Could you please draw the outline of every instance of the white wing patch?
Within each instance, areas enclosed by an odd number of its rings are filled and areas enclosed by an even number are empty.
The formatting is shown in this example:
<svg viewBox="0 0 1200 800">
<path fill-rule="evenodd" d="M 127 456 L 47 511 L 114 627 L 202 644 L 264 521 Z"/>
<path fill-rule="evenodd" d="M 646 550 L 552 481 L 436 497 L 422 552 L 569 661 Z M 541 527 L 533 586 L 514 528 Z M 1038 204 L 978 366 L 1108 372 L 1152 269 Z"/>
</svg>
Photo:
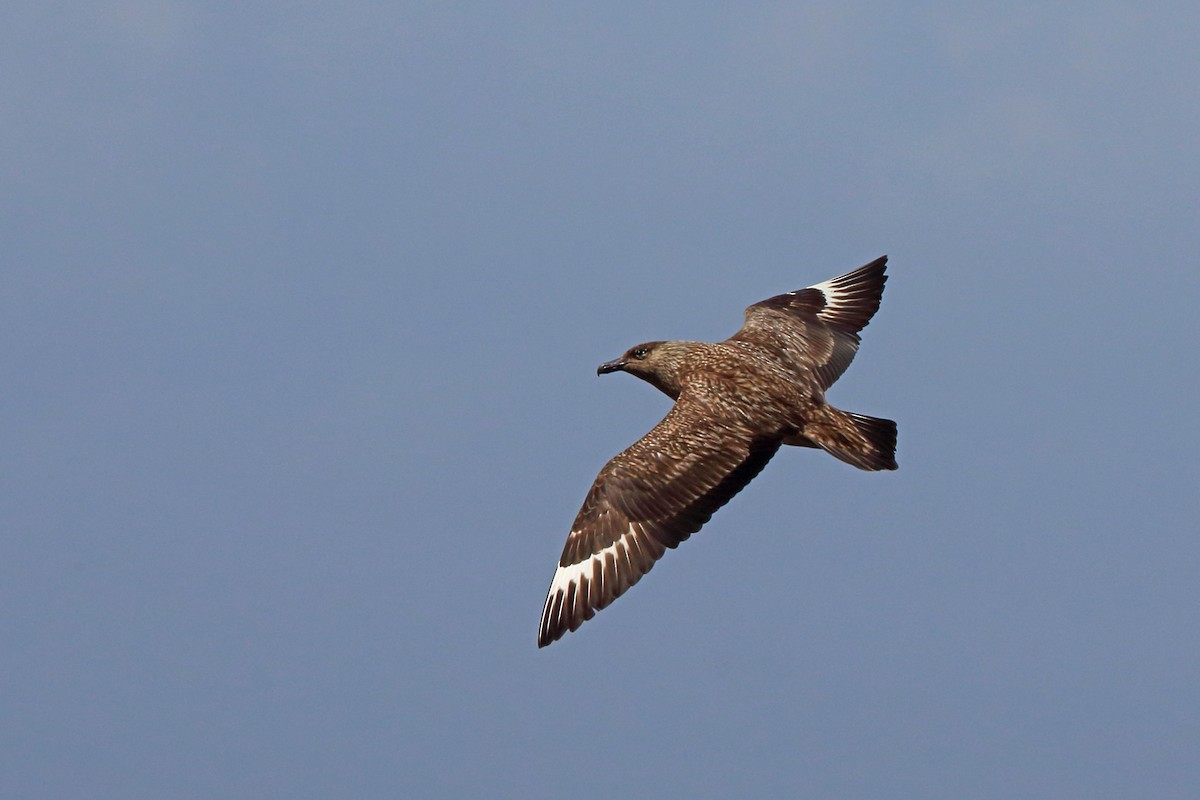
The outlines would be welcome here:
<svg viewBox="0 0 1200 800">
<path fill-rule="evenodd" d="M 843 279 L 839 277 L 816 284 L 809 288 L 821 291 L 825 298 L 826 306 L 817 313 L 818 317 L 828 322 L 836 322 L 842 313 L 850 310 L 849 295 L 854 286 L 837 285 Z"/>
</svg>

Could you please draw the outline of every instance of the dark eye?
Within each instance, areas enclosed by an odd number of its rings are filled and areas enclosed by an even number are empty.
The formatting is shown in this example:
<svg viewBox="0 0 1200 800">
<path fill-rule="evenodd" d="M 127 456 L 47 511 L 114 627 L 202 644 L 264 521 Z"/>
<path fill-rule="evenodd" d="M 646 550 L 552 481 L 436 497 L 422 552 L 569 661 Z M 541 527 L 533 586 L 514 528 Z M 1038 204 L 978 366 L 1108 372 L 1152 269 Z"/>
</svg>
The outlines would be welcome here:
<svg viewBox="0 0 1200 800">
<path fill-rule="evenodd" d="M 633 358 L 640 360 L 645 358 L 648 352 L 647 348 L 643 347 L 636 347 L 632 352 Z"/>
</svg>

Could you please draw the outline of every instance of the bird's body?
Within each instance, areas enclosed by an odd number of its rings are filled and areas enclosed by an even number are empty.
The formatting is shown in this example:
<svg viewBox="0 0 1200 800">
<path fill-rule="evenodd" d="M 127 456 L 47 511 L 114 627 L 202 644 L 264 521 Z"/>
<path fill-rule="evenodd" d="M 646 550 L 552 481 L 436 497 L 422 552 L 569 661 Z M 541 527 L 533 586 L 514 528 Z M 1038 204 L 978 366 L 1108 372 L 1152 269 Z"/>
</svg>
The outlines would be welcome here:
<svg viewBox="0 0 1200 800">
<path fill-rule="evenodd" d="M 648 381 L 676 401 L 669 414 L 644 437 L 611 460 L 599 473 L 572 527 L 549 592 L 539 632 L 539 646 L 545 646 L 581 624 L 635 583 L 665 552 L 690 536 L 757 474 L 783 444 L 822 448 L 844 461 L 865 470 L 895 469 L 895 422 L 841 411 L 825 403 L 824 393 L 854 359 L 860 332 L 878 307 L 884 283 L 886 256 L 844 276 L 749 306 L 743 328 L 728 340 L 716 343 L 674 341 L 645 343 L 630 349 L 621 358 L 601 365 L 598 374 L 623 370 Z"/>
</svg>

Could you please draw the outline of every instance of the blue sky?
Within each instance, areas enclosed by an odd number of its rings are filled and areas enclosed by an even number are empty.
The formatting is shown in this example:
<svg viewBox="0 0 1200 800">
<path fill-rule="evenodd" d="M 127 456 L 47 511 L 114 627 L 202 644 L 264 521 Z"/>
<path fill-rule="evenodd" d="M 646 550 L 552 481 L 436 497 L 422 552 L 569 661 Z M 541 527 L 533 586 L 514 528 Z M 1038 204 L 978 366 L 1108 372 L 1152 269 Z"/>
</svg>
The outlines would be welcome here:
<svg viewBox="0 0 1200 800">
<path fill-rule="evenodd" d="M 8 389 L 0 395 L 0 606 L 0 795 L 23 798 L 796 796 L 962 798 L 1191 797 L 1200 779 L 1200 555 L 1196 412 L 1200 91 L 1195 4 L 697 4 L 124 3 L 13 3 L 0 13 L 0 364 Z M 816 451 L 789 449 L 695 537 L 583 629 L 542 652 L 535 648 L 537 617 L 569 524 L 598 468 L 665 414 L 669 400 L 627 376 L 595 377 L 595 365 L 648 338 L 720 339 L 735 331 L 746 304 L 844 272 L 886 252 L 892 278 L 856 362 L 829 395 L 838 406 L 899 421 L 898 473 L 864 474 Z"/>
</svg>

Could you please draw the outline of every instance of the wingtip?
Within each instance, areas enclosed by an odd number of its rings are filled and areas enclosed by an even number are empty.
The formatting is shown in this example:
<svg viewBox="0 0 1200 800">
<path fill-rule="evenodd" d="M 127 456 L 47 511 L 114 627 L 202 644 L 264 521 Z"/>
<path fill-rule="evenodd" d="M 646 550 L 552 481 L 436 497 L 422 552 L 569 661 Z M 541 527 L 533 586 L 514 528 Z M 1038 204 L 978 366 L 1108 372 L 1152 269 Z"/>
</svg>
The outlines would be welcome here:
<svg viewBox="0 0 1200 800">
<path fill-rule="evenodd" d="M 858 282 L 876 275 L 882 276 L 886 279 L 885 273 L 888 261 L 888 255 L 882 255 L 877 258 L 865 264 L 860 267 L 828 282 L 843 281 L 851 283 Z"/>
<path fill-rule="evenodd" d="M 826 322 L 848 333 L 856 334 L 865 328 L 879 307 L 887 278 L 885 271 L 888 256 L 884 255 L 854 270 L 810 287 L 820 292 L 824 302 L 822 309 L 816 314 Z"/>
</svg>

